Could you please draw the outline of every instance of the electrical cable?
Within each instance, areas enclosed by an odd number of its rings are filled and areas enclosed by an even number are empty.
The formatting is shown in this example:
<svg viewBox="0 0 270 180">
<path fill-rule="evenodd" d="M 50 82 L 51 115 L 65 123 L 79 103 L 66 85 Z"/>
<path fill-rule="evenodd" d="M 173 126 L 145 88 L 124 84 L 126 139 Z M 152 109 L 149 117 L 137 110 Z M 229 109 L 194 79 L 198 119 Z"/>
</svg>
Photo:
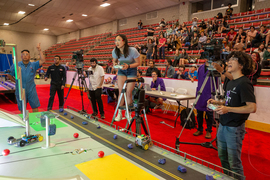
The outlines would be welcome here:
<svg viewBox="0 0 270 180">
<path fill-rule="evenodd" d="M 36 9 L 26 15 L 17 21 L 13 23 L 12 23 L 8 25 L 13 25 L 18 23 L 28 16 L 35 12 L 46 5 L 52 1 L 53 0 L 50 0 L 48 1 Z M 4 25 L 0 25 L 1 26 L 6 26 Z"/>
</svg>

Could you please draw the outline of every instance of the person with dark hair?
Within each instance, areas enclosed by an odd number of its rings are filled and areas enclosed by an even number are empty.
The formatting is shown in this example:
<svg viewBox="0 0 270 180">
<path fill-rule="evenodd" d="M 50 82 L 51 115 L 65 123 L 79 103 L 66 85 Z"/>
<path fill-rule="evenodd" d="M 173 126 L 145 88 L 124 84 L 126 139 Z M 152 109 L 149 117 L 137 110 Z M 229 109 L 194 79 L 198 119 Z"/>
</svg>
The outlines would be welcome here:
<svg viewBox="0 0 270 180">
<path fill-rule="evenodd" d="M 266 51 L 266 49 L 264 45 L 264 43 L 261 43 L 258 48 L 255 49 L 254 52 L 258 52 L 259 53 L 261 58 L 259 59 L 264 60 L 264 57 L 263 56 Z"/>
<path fill-rule="evenodd" d="M 160 72 L 155 66 L 155 62 L 152 60 L 150 60 L 148 64 L 149 66 L 149 67 L 146 72 L 146 76 L 149 77 L 153 76 L 152 75 L 152 71 L 156 71 L 159 78 L 160 76 L 161 78 L 161 73 Z"/>
<path fill-rule="evenodd" d="M 147 39 L 150 39 L 148 38 L 153 39 L 154 34 L 155 30 L 153 29 L 151 25 L 149 25 L 149 28 L 147 30 Z"/>
<path fill-rule="evenodd" d="M 139 70 L 138 68 L 137 73 L 137 78 L 141 83 L 145 83 L 143 82 L 145 82 L 143 77 L 142 76 L 142 70 Z M 137 87 L 138 87 L 139 83 L 138 82 L 134 85 Z M 140 86 L 141 89 L 143 84 L 141 84 L 141 88 Z"/>
<path fill-rule="evenodd" d="M 242 27 L 240 27 L 238 32 L 234 39 L 236 42 L 236 43 L 240 43 L 245 44 L 246 36 L 246 32 L 244 32 Z"/>
<path fill-rule="evenodd" d="M 257 29 L 256 31 L 254 26 L 250 26 L 250 29 L 246 31 L 247 33 L 246 45 L 250 44 L 252 40 L 256 37 L 257 31 Z"/>
<path fill-rule="evenodd" d="M 105 117 L 102 99 L 101 98 L 102 90 L 102 86 L 104 81 L 104 77 L 105 75 L 104 70 L 101 66 L 97 64 L 97 59 L 95 58 L 91 58 L 90 60 L 90 64 L 91 66 L 87 69 L 88 73 L 87 75 L 85 71 L 84 74 L 84 76 L 88 76 L 90 82 L 89 85 L 89 94 L 91 98 L 92 108 L 93 111 L 92 116 L 96 116 L 98 115 L 97 104 L 98 104 L 100 116 L 100 118 L 105 119 Z"/>
<path fill-rule="evenodd" d="M 153 59 L 156 59 L 157 61 L 158 57 L 158 53 L 159 49 L 158 48 L 159 40 L 158 36 L 154 36 L 153 38 L 153 42 L 155 46 L 153 47 L 155 48 L 154 53 Z"/>
<path fill-rule="evenodd" d="M 60 64 L 61 57 L 59 55 L 55 55 L 54 60 L 54 64 L 48 67 L 45 77 L 45 81 L 47 81 L 48 77 L 51 76 L 50 89 L 50 96 L 47 109 L 49 111 L 50 109 L 51 111 L 53 106 L 54 98 L 57 91 L 59 102 L 59 109 L 62 108 L 63 108 L 64 100 L 64 91 L 66 80 L 66 72 L 65 67 Z"/>
<path fill-rule="evenodd" d="M 260 57 L 259 53 L 256 52 L 252 52 L 251 57 L 254 63 L 254 68 L 253 72 L 249 75 L 248 76 L 252 83 L 252 85 L 256 85 L 257 83 L 257 79 L 260 77 L 261 71 Z"/>
<path fill-rule="evenodd" d="M 227 17 L 227 19 L 230 19 L 233 13 L 233 8 L 231 8 L 232 4 L 230 3 L 229 2 L 228 7 L 226 10 L 225 14 Z"/>
<path fill-rule="evenodd" d="M 175 33 L 173 40 L 173 45 L 172 43 L 173 47 L 173 50 L 174 48 L 176 52 L 179 52 L 179 50 L 182 46 L 181 40 L 179 38 Z"/>
<path fill-rule="evenodd" d="M 180 55 L 179 65 L 183 65 L 187 63 L 188 63 L 188 54 L 186 53 L 186 49 L 183 48 Z"/>
<path fill-rule="evenodd" d="M 223 168 L 230 170 L 241 175 L 244 175 L 242 163 L 241 159 L 242 145 L 243 140 L 246 132 L 245 129 L 245 122 L 248 118 L 251 113 L 256 113 L 256 99 L 254 93 L 254 88 L 247 76 L 252 73 L 253 69 L 253 64 L 252 60 L 248 54 L 241 52 L 233 52 L 229 55 L 228 68 L 228 72 L 230 72 L 233 77 L 233 80 L 229 81 L 226 87 L 225 94 L 225 98 L 223 102 L 218 101 L 211 99 L 208 100 L 208 103 L 219 105 L 215 111 L 215 112 L 220 115 L 219 121 L 220 121 L 218 130 L 217 134 L 217 138 L 218 154 Z M 238 179 L 244 179 L 236 175 L 232 177 Z M 226 170 L 224 173 L 229 174 Z"/>
<path fill-rule="evenodd" d="M 164 76 L 166 78 L 173 78 L 173 76 L 175 72 L 174 67 L 172 65 L 172 61 L 170 59 L 166 59 L 168 60 L 165 60 L 166 68 Z"/>
<path fill-rule="evenodd" d="M 234 40 L 237 34 L 234 30 L 234 28 L 230 28 L 230 32 L 228 33 L 227 34 L 225 38 L 226 41 L 226 45 L 227 43 L 229 47 L 232 48 L 233 44 L 233 40 Z"/>
<path fill-rule="evenodd" d="M 165 39 L 162 33 L 160 35 L 159 43 L 158 48 L 159 46 L 159 58 L 160 60 L 163 56 L 163 59 L 165 59 L 165 51 L 166 37 Z"/>
<path fill-rule="evenodd" d="M 255 37 L 252 41 L 251 43 L 253 48 L 254 46 L 255 48 L 256 43 L 261 43 L 265 42 L 265 47 L 267 47 L 269 42 L 270 36 L 270 29 L 268 32 L 267 30 L 265 26 L 266 25 L 261 25 L 259 32 L 258 30 L 256 35 Z"/>
<path fill-rule="evenodd" d="M 148 39 L 147 47 L 146 56 L 147 61 L 148 63 L 151 58 L 152 60 L 155 52 L 155 45 L 153 44 L 153 40 L 152 39 Z"/>
<path fill-rule="evenodd" d="M 150 87 L 151 87 L 152 91 L 157 91 L 159 88 L 160 86 L 160 91 L 166 91 L 166 88 L 164 82 L 162 78 L 157 77 L 157 71 L 153 70 L 151 74 L 152 74 L 152 79 Z M 165 99 L 158 97 L 160 98 L 156 97 L 150 97 L 150 101 L 156 104 L 157 105 L 153 108 L 155 109 L 162 108 L 160 109 L 164 110 L 163 102 Z"/>
<path fill-rule="evenodd" d="M 220 23 L 219 22 L 218 33 L 221 34 L 219 33 L 224 33 L 226 31 L 227 27 L 226 17 L 225 17 L 223 18 L 222 19 Z"/>
<path fill-rule="evenodd" d="M 189 72 L 185 71 L 185 66 L 184 65 L 180 65 L 178 71 L 176 71 L 173 77 L 175 79 L 185 79 L 188 77 L 188 73 Z"/>
<path fill-rule="evenodd" d="M 18 61 L 18 67 L 22 68 L 21 69 L 22 86 L 25 90 L 25 97 L 26 97 L 25 101 L 29 103 L 31 107 L 33 112 L 38 112 L 38 108 L 40 104 L 36 90 L 36 85 L 34 81 L 35 76 L 37 71 L 42 65 L 46 60 L 44 56 L 39 43 L 37 46 L 37 49 L 40 55 L 40 60 L 35 62 L 30 62 L 30 54 L 29 50 L 23 50 L 21 51 L 21 55 L 22 61 Z M 20 100 L 19 89 L 18 83 L 16 81 L 16 88 L 15 93 L 18 107 L 21 112 L 22 110 L 22 101 Z M 13 64 L 10 69 L 10 73 L 8 75 L 9 79 L 14 79 L 15 73 L 16 75 L 14 64 Z"/>
<path fill-rule="evenodd" d="M 201 49 L 202 49 L 202 45 L 206 43 L 207 39 L 207 37 L 206 37 L 204 32 L 201 32 L 201 35 L 198 42 L 198 48 Z"/>
<path fill-rule="evenodd" d="M 141 60 L 140 64 L 141 66 L 145 66 L 147 57 L 146 58 L 147 49 L 148 51 L 147 42 L 143 42 L 145 43 L 143 45 L 139 47 L 140 51 L 140 60 Z"/>
<path fill-rule="evenodd" d="M 139 30 L 143 28 L 143 24 L 141 20 L 139 20 L 138 24 L 138 28 Z"/>
<path fill-rule="evenodd" d="M 119 94 L 121 93 L 124 84 L 127 79 L 136 79 L 137 77 L 137 68 L 140 64 L 140 55 L 137 50 L 133 47 L 129 47 L 128 42 L 128 40 L 126 36 L 122 34 L 119 34 L 115 39 L 115 43 L 116 47 L 113 49 L 112 53 L 113 61 L 116 66 L 117 62 L 122 66 L 122 68 L 118 70 L 118 80 Z M 132 107 L 133 106 L 132 97 L 132 92 L 135 86 L 135 82 L 133 82 L 127 84 L 126 95 L 127 93 L 127 100 L 128 106 Z M 119 108 L 117 117 L 113 120 L 118 121 L 122 120 L 122 110 L 120 109 Z M 123 97 L 119 105 L 122 106 L 124 105 L 124 99 Z M 133 119 L 131 117 L 131 113 L 126 115 L 127 118 L 129 115 L 129 119 Z"/>
<path fill-rule="evenodd" d="M 158 29 L 164 30 L 162 29 L 164 28 L 166 27 L 166 23 L 164 18 L 163 17 L 159 23 L 159 27 L 155 28 Z"/>
<path fill-rule="evenodd" d="M 195 31 L 194 34 L 191 40 L 191 43 L 189 47 L 189 50 L 193 49 L 194 50 L 197 48 L 199 40 L 198 35 Z"/>
<path fill-rule="evenodd" d="M 270 65 L 270 46 L 268 46 L 266 51 L 265 51 L 263 55 L 262 68 L 264 69 L 268 68 L 266 69 L 269 69 L 269 67 L 265 67 Z"/>
</svg>

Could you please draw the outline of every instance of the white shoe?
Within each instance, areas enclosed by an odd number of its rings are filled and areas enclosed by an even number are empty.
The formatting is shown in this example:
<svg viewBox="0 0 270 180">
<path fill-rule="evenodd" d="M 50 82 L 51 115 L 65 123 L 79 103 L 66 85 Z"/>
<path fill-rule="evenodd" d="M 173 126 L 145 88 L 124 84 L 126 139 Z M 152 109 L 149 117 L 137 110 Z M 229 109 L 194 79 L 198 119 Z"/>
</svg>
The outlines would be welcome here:
<svg viewBox="0 0 270 180">
<path fill-rule="evenodd" d="M 117 121 L 121 121 L 122 119 L 122 110 L 118 110 L 118 114 L 114 120 Z"/>
<path fill-rule="evenodd" d="M 128 119 L 130 122 L 132 118 L 131 113 L 132 112 L 129 112 L 129 116 L 128 117 L 127 110 L 125 114 L 126 119 Z M 129 120 L 128 118 L 129 117 Z"/>
</svg>

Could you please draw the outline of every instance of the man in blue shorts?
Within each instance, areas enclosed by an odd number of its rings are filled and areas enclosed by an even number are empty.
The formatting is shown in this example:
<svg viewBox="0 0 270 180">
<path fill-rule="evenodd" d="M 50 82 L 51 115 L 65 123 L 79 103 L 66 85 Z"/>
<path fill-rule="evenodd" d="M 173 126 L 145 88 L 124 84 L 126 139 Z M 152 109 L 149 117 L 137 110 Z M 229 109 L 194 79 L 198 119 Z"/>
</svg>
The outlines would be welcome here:
<svg viewBox="0 0 270 180">
<path fill-rule="evenodd" d="M 33 112 L 38 112 L 38 108 L 40 104 L 36 90 L 36 86 L 34 80 L 34 79 L 36 72 L 42 65 L 45 61 L 45 58 L 42 51 L 40 47 L 40 42 L 37 46 L 37 49 L 40 55 L 40 60 L 35 62 L 30 62 L 30 54 L 29 50 L 23 50 L 21 51 L 21 55 L 22 61 L 18 62 L 18 66 L 21 67 L 22 82 L 22 86 L 25 90 L 26 102 L 29 102 Z M 16 81 L 16 89 L 15 93 L 18 106 L 19 110 L 22 111 L 22 102 L 20 101 L 19 94 L 18 84 Z M 10 69 L 10 74 L 11 76 L 15 76 L 15 74 L 14 65 L 12 65 Z"/>
</svg>

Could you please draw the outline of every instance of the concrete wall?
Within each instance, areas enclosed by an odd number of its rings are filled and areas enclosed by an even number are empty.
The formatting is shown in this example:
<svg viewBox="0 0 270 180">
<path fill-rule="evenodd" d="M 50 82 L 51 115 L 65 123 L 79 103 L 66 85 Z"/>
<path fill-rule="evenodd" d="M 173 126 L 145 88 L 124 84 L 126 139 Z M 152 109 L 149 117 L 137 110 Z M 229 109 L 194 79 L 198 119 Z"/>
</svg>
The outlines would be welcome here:
<svg viewBox="0 0 270 180">
<path fill-rule="evenodd" d="M 38 58 L 38 52 L 36 48 L 37 44 L 41 42 L 41 46 L 42 50 L 48 49 L 50 47 L 55 44 L 56 44 L 57 37 L 55 36 L 39 34 L 35 34 L 29 33 L 20 32 L 4 30 L 0 30 L 0 39 L 4 39 L 6 43 L 12 43 L 17 45 L 17 55 L 19 56 L 21 51 L 24 49 L 28 49 L 30 52 L 31 59 L 32 58 Z M 9 53 L 11 49 L 7 48 L 7 52 Z M 21 58 L 18 59 L 21 60 Z"/>
<path fill-rule="evenodd" d="M 80 31 L 75 31 L 73 32 L 72 32 L 58 36 L 57 37 L 57 43 L 61 43 L 68 42 L 70 40 L 74 39 L 78 39 L 82 36 L 80 36 Z"/>
<path fill-rule="evenodd" d="M 270 1 L 268 0 L 255 0 L 254 9 L 255 10 L 264 9 L 265 8 L 269 8 L 270 6 Z"/>
</svg>

